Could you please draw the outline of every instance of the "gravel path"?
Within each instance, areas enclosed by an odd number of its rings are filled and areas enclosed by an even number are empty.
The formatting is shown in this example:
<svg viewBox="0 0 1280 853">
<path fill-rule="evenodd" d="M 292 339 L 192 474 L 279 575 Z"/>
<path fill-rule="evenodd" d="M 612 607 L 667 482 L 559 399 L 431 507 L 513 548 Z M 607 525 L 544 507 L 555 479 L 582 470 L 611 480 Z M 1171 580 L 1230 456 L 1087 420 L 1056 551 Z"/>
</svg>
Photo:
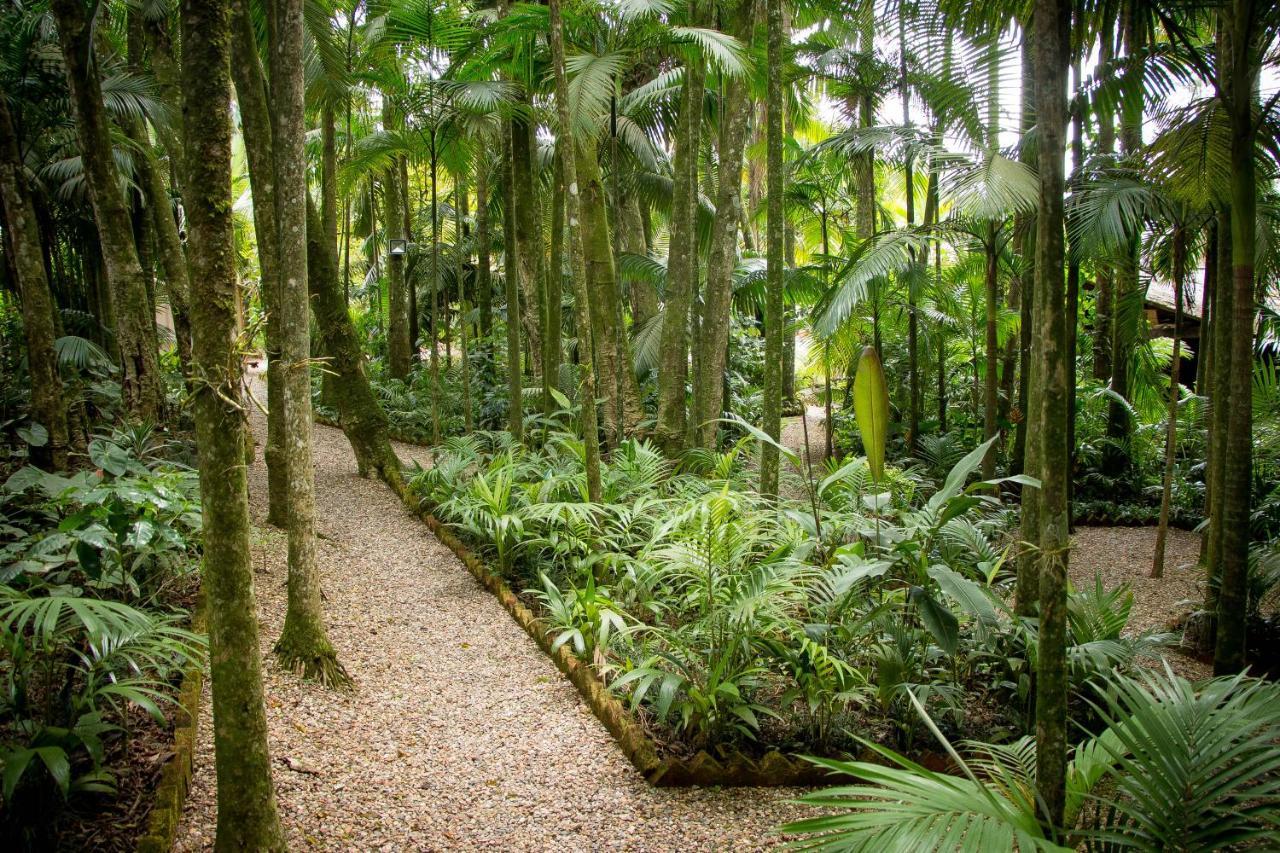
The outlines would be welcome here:
<svg viewBox="0 0 1280 853">
<path fill-rule="evenodd" d="M 654 789 L 641 779 L 570 685 L 500 606 L 382 483 L 358 478 L 349 446 L 339 430 L 315 427 L 318 543 L 330 636 L 358 688 L 350 694 L 328 692 L 277 668 L 269 651 L 284 622 L 286 568 L 286 537 L 265 525 L 265 469 L 260 458 L 250 471 L 254 553 L 271 746 L 280 811 L 292 850 L 754 850 L 776 845 L 773 826 L 802 814 L 790 789 Z M 210 849 L 214 840 L 215 800 L 211 715 L 203 714 L 192 789 L 175 847 L 181 851 Z M 255 434 L 265 436 L 265 425 L 255 412 Z M 399 448 L 405 461 L 422 448 Z"/>
</svg>

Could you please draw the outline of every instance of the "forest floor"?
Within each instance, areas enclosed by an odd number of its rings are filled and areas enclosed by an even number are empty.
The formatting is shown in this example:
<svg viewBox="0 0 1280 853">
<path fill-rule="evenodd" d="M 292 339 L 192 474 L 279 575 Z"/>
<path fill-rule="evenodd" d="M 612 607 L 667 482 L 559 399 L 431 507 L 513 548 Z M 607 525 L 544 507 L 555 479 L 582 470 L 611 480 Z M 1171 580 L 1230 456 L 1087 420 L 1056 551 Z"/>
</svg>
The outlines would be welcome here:
<svg viewBox="0 0 1280 853">
<path fill-rule="evenodd" d="M 252 536 L 270 742 L 279 808 L 291 850 L 492 850 L 754 850 L 777 844 L 772 827 L 803 814 L 790 789 L 654 789 L 636 772 L 572 686 L 497 602 L 381 482 L 359 478 L 349 446 L 341 431 L 317 425 L 314 435 L 318 543 L 329 635 L 356 686 L 352 693 L 335 693 L 305 682 L 276 665 L 270 650 L 282 627 L 286 598 L 286 536 L 265 524 L 265 469 L 260 455 L 251 470 Z M 206 695 L 191 791 L 175 850 L 210 850 L 214 841 L 216 788 L 209 699 Z M 265 436 L 265 423 L 255 410 L 255 435 Z M 424 449 L 400 447 L 405 462 Z"/>
</svg>

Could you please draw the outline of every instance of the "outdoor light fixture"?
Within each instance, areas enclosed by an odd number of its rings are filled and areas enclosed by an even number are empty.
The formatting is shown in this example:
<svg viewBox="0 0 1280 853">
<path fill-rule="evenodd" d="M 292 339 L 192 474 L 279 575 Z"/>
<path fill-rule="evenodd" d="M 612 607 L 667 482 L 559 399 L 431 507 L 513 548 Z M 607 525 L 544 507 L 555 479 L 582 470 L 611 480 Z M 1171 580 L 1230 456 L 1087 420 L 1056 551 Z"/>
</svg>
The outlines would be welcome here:
<svg viewBox="0 0 1280 853">
<path fill-rule="evenodd" d="M 403 256 L 407 253 L 408 241 L 404 239 L 391 239 L 389 242 L 389 254 L 393 256 Z"/>
</svg>

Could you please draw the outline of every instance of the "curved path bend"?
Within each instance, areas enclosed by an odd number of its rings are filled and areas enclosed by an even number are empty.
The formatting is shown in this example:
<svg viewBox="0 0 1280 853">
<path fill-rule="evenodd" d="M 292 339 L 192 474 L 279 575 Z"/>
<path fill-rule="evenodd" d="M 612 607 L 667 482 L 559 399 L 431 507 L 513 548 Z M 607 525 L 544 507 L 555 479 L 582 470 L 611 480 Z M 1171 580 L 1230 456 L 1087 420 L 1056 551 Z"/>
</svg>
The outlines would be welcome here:
<svg viewBox="0 0 1280 853">
<path fill-rule="evenodd" d="M 265 469 L 260 455 L 250 471 L 252 538 L 272 759 L 280 811 L 291 850 L 689 851 L 765 849 L 779 843 L 772 827 L 802 814 L 790 789 L 655 789 L 644 782 L 570 684 L 502 608 L 382 483 L 359 478 L 350 448 L 340 430 L 317 425 L 314 434 L 318 547 L 330 637 L 357 686 L 353 693 L 334 693 L 304 682 L 277 667 L 269 651 L 283 624 L 287 567 L 285 534 L 265 525 Z M 206 693 L 192 787 L 175 850 L 210 850 L 215 827 L 215 785 L 209 705 Z M 265 423 L 255 412 L 255 434 L 265 435 Z M 422 449 L 399 447 L 406 462 Z"/>
</svg>

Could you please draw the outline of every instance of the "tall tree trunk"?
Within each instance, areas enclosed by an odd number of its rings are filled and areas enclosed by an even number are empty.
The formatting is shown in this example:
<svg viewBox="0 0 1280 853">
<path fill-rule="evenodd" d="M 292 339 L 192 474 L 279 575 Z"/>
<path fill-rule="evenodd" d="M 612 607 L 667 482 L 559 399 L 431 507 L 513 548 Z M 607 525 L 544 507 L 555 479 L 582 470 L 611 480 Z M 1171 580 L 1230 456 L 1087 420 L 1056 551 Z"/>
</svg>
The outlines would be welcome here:
<svg viewBox="0 0 1280 853">
<path fill-rule="evenodd" d="M 1254 92 L 1259 72 L 1259 53 L 1257 27 L 1258 11 L 1253 0 L 1231 0 L 1223 12 L 1227 17 L 1227 69 L 1223 97 L 1231 128 L 1231 312 L 1220 316 L 1231 325 L 1230 381 L 1220 398 L 1229 405 L 1221 487 L 1222 525 L 1218 603 L 1217 636 L 1214 658 L 1214 674 L 1221 675 L 1242 671 L 1246 661 L 1246 624 L 1248 561 L 1252 473 L 1252 383 L 1254 324 L 1256 316 L 1254 284 L 1257 190 L 1255 161 L 1257 124 L 1254 119 Z"/>
<path fill-rule="evenodd" d="M 619 322 L 621 315 L 620 297 L 610 239 L 610 230 L 604 186 L 594 147 L 585 143 L 576 146 L 576 174 L 579 184 L 582 221 L 582 240 L 587 283 L 591 292 L 591 310 L 599 386 L 597 390 L 604 410 L 603 425 L 606 446 L 615 446 L 643 417 L 638 388 L 631 362 L 629 340 Z"/>
<path fill-rule="evenodd" d="M 7 242 L 6 253 L 11 259 L 21 300 L 23 328 L 26 340 L 31 394 L 30 406 L 32 419 L 44 427 L 49 438 L 43 446 L 30 448 L 33 462 L 49 470 L 59 471 L 68 469 L 69 431 L 61 378 L 54 348 L 56 336 L 55 307 L 42 255 L 38 222 L 27 184 L 16 131 L 5 98 L 0 96 L 0 203 Z"/>
<path fill-rule="evenodd" d="M 388 311 L 387 340 L 389 373 L 393 378 L 404 379 L 408 376 L 410 360 L 409 321 L 405 288 L 405 255 L 397 255 L 391 251 L 392 241 L 406 239 L 403 229 L 403 195 L 400 189 L 398 164 L 393 163 L 385 172 L 385 191 L 384 195 L 388 257 Z"/>
<path fill-rule="evenodd" d="M 700 349 L 699 372 L 693 379 L 693 425 L 696 446 L 714 450 L 720 414 L 723 408 L 722 393 L 726 366 L 733 287 L 733 273 L 737 260 L 738 227 L 742 217 L 741 204 L 742 167 L 749 109 L 746 79 L 734 78 L 727 81 L 723 101 L 719 142 L 719 172 L 717 181 L 716 212 L 713 222 L 704 298 L 701 307 L 700 337 L 693 345 Z M 750 33 L 752 2 L 745 0 L 737 5 L 733 35 L 745 39 Z"/>
<path fill-rule="evenodd" d="M 1015 460 L 1021 472 L 1038 477 L 1041 465 L 1041 431 L 1032 427 L 1039 423 L 1041 401 L 1039 354 L 1032 348 L 1033 331 L 1040 328 L 1041 293 L 1035 278 L 1039 261 L 1036 253 L 1037 231 L 1035 220 L 1024 220 L 1018 224 L 1024 271 L 1024 282 L 1021 321 L 1021 371 L 1019 391 L 1023 414 L 1015 440 Z M 1019 553 L 1015 596 L 1017 612 L 1024 616 L 1034 615 L 1037 606 L 1040 569 L 1037 555 L 1034 548 Z M 1024 24 L 1021 127 L 1024 135 L 1034 126 L 1037 107 L 1034 81 L 1036 64 L 1033 60 L 1033 19 Z M 1035 545 L 1040 539 L 1041 489 L 1023 487 L 1021 494 L 1021 541 Z M 1039 149 L 1035 146 L 1024 146 L 1022 154 L 1025 162 L 1036 169 L 1039 159 Z"/>
<path fill-rule="evenodd" d="M 658 374 L 658 398 L 655 437 L 659 446 L 666 455 L 673 458 L 684 449 L 687 429 L 686 392 L 689 370 L 689 342 L 687 321 L 692 303 L 697 272 L 697 245 L 696 216 L 698 201 L 697 170 L 705 80 L 705 60 L 697 54 L 686 65 L 673 162 L 673 188 L 666 290 Z"/>
<path fill-rule="evenodd" d="M 268 487 L 268 523 L 281 529 L 288 525 L 288 483 L 284 409 L 284 373 L 279 347 L 280 335 L 279 283 L 280 277 L 280 238 L 276 216 L 276 183 L 270 107 L 267 96 L 266 84 L 251 17 L 246 2 L 239 0 L 233 6 L 231 47 L 233 59 L 231 65 L 239 109 L 252 195 L 254 200 L 253 217 L 260 271 L 260 297 L 266 318 L 267 396 L 268 400 L 267 439 L 264 449 Z"/>
<path fill-rule="evenodd" d="M 439 319 L 440 271 L 439 267 L 440 229 L 438 194 L 438 166 L 437 129 L 433 127 L 431 132 L 430 179 L 431 250 L 430 255 L 430 313 L 429 324 L 430 346 L 429 360 L 432 383 L 431 404 L 432 442 L 437 445 L 441 439 L 439 403 L 441 381 L 439 365 L 439 336 L 438 325 Z"/>
<path fill-rule="evenodd" d="M 1180 221 L 1174 227 L 1172 252 L 1173 280 L 1175 303 L 1172 358 L 1170 368 L 1169 398 L 1166 428 L 1165 455 L 1160 514 L 1155 545 L 1151 578 L 1161 578 L 1163 573 L 1171 504 L 1171 494 L 1177 444 L 1177 418 L 1180 393 L 1181 340 L 1183 319 L 1183 299 L 1187 250 L 1185 228 Z"/>
<path fill-rule="evenodd" d="M 628 194 L 622 204 L 621 241 L 621 252 L 645 256 L 649 254 L 649 248 L 644 213 L 641 202 L 635 194 Z M 632 280 L 628 287 L 633 330 L 643 329 L 659 311 L 659 303 L 657 291 L 653 284 L 647 281 Z"/>
<path fill-rule="evenodd" d="M 521 317 L 516 229 L 517 213 L 512 158 L 512 124 L 506 121 L 503 126 L 502 167 L 504 258 L 503 266 L 507 316 L 506 326 L 508 391 L 508 431 L 518 440 L 522 438 L 523 429 L 521 355 Z M 579 348 L 584 349 L 590 347 L 590 324 L 579 327 Z"/>
<path fill-rule="evenodd" d="M 270 5 L 275 25 L 269 29 L 271 40 L 273 147 L 276 181 L 276 218 L 280 236 L 279 302 L 289 505 L 288 534 L 288 600 L 284 626 L 274 649 L 283 666 L 329 686 L 345 686 L 350 682 L 325 634 L 319 569 L 316 563 L 314 520 L 315 509 L 310 368 L 310 319 L 307 268 L 306 223 L 307 188 L 303 56 L 303 0 L 276 0 Z"/>
<path fill-rule="evenodd" d="M 93 52 L 94 24 L 83 0 L 52 0 L 50 7 L 56 19 L 88 192 L 93 209 L 114 310 L 114 330 L 122 367 L 121 382 L 125 405 L 132 417 L 149 422 L 157 422 L 164 415 L 164 395 L 158 368 L 158 342 L 144 275 L 134 243 L 130 215 L 118 185 L 109 127 Z"/>
<path fill-rule="evenodd" d="M 1036 695 L 1037 792 L 1049 826 L 1062 826 L 1066 795 L 1068 676 L 1066 662 L 1067 571 L 1069 550 L 1068 482 L 1070 477 L 1069 414 L 1070 347 L 1064 276 L 1064 172 L 1071 3 L 1066 0 L 1036 0 L 1034 15 L 1035 88 L 1038 122 L 1040 195 L 1037 223 L 1036 290 L 1040 293 L 1039 360 L 1043 387 L 1036 421 L 1041 438 L 1040 466 L 1039 597 L 1040 608 Z"/>
<path fill-rule="evenodd" d="M 1103 258 L 1095 271 L 1095 309 L 1093 357 L 1093 378 L 1109 384 L 1112 376 L 1112 352 L 1114 328 L 1115 294 L 1114 270 L 1110 264 Z M 1097 107 L 1097 120 L 1098 124 L 1096 150 L 1100 155 L 1109 156 L 1113 153 L 1115 142 L 1115 119 L 1109 98 L 1101 98 Z M 1105 67 L 1112 61 L 1114 52 L 1114 34 L 1103 28 L 1099 58 L 1100 65 Z"/>
<path fill-rule="evenodd" d="M 586 285 L 585 261 L 579 224 L 580 208 L 569 101 L 560 0 L 548 0 L 550 19 L 550 43 L 559 135 L 555 152 L 560 159 L 563 178 L 568 190 L 565 203 L 572 268 L 572 280 L 579 342 L 580 382 L 579 394 L 589 501 L 598 503 L 602 495 L 597 421 L 595 407 L 596 394 L 591 345 L 588 340 L 590 324 L 590 297 Z"/>
<path fill-rule="evenodd" d="M 489 166 L 482 153 L 478 158 L 476 166 L 476 214 L 477 276 L 476 280 L 479 335 L 487 340 L 486 345 L 489 349 L 492 363 L 492 344 L 489 340 L 492 330 L 492 287 L 490 253 L 489 206 Z"/>
<path fill-rule="evenodd" d="M 765 308 L 765 362 L 762 407 L 762 430 L 775 441 L 780 437 L 781 416 L 782 326 L 783 322 L 784 188 L 782 137 L 784 103 L 782 78 L 783 42 L 782 0 L 766 0 L 767 28 L 766 145 L 768 210 L 766 234 L 767 273 Z M 773 444 L 763 443 L 761 448 L 760 491 L 767 499 L 778 495 L 779 452 Z"/>
<path fill-rule="evenodd" d="M 187 261 L 169 199 L 169 195 L 142 120 L 131 120 L 125 123 L 125 129 L 137 147 L 134 164 L 138 184 L 145 197 L 151 224 L 164 276 L 174 323 L 175 346 L 183 376 L 190 376 L 191 351 Z M 141 56 L 146 39 L 143 18 L 138 9 L 130 9 L 128 15 L 130 64 L 135 73 L 142 73 Z M 165 81 L 173 72 L 166 42 L 156 48 L 155 77 Z M 169 143 L 168 153 L 175 165 L 175 173 L 182 173 L 180 144 L 169 132 L 156 134 L 160 139 Z M 160 90 L 169 96 L 168 86 L 162 83 Z M 173 108 L 181 109 L 174 94 Z M 182 123 L 178 119 L 177 124 L 180 132 Z"/>
<path fill-rule="evenodd" d="M 562 297 L 564 258 L 564 197 L 565 189 L 562 166 L 557 156 L 553 170 L 552 213 L 550 235 L 549 260 L 546 268 L 544 343 L 544 412 L 549 415 L 554 411 L 555 404 L 550 393 L 550 389 L 558 389 L 562 350 Z"/>
<path fill-rule="evenodd" d="M 1232 366 L 1233 304 L 1234 300 L 1232 248 L 1233 235 L 1230 211 L 1220 211 L 1217 216 L 1218 249 L 1217 254 L 1218 263 L 1212 314 L 1213 324 L 1210 330 L 1213 336 L 1209 436 L 1208 469 L 1206 477 L 1206 512 L 1209 522 L 1206 539 L 1205 565 L 1207 569 L 1206 609 L 1217 616 L 1225 510 L 1224 505 L 1224 487 Z"/>
<path fill-rule="evenodd" d="M 986 241 L 986 272 L 984 280 L 985 332 L 984 423 L 984 440 L 988 440 L 998 434 L 998 369 L 999 359 L 998 326 L 999 299 L 998 270 L 999 259 L 998 244 L 999 224 L 994 222 L 988 226 Z M 994 478 L 998 451 L 994 444 L 982 459 L 982 479 Z"/>
<path fill-rule="evenodd" d="M 519 290 L 522 297 L 520 318 L 523 325 L 523 344 L 529 355 L 529 365 L 535 374 L 542 370 L 540 301 L 538 297 L 540 260 L 542 255 L 541 229 L 533 178 L 533 149 L 532 128 L 528 121 L 517 119 L 511 122 L 512 144 L 512 172 L 515 188 L 516 262 L 515 268 L 518 272 Z"/>
<path fill-rule="evenodd" d="M 192 202 L 189 214 L 192 280 L 199 284 L 192 295 L 193 353 L 196 374 L 202 378 L 193 388 L 203 514 L 203 589 L 207 598 L 217 794 L 217 850 L 284 851 L 286 847 L 278 817 L 272 781 L 261 673 L 257 613 L 250 560 L 247 480 L 243 452 L 245 428 L 241 398 L 242 362 L 233 342 L 235 274 L 234 228 L 232 212 L 228 0 L 182 0 L 183 55 L 182 72 L 187 104 L 185 109 L 186 183 Z"/>
<path fill-rule="evenodd" d="M 1130 365 L 1137 337 L 1139 312 L 1128 310 L 1140 287 L 1139 270 L 1140 234 L 1129 235 L 1116 268 L 1115 283 L 1115 313 L 1112 331 L 1112 365 L 1111 388 L 1118 397 L 1128 400 L 1130 396 Z M 1113 476 L 1121 476 L 1131 469 L 1131 460 L 1123 445 L 1132 431 L 1132 418 L 1130 408 L 1119 400 L 1113 399 L 1109 406 L 1107 435 L 1111 440 L 1104 455 L 1104 468 Z M 1120 140 L 1122 157 L 1133 158 L 1142 147 L 1142 122 L 1144 102 L 1144 91 L 1139 81 L 1125 88 L 1123 95 Z M 1145 48 L 1146 35 L 1141 16 L 1145 13 L 1137 0 L 1128 0 L 1123 5 L 1121 25 L 1125 50 L 1128 57 L 1134 57 Z"/>
<path fill-rule="evenodd" d="M 460 367 L 463 396 L 464 431 L 469 434 L 473 429 L 472 400 L 470 372 L 469 335 L 468 331 L 470 310 L 468 296 L 465 285 L 466 262 L 465 245 L 466 234 L 464 222 L 467 214 L 468 194 L 465 171 L 455 174 L 455 235 L 454 240 L 456 260 L 455 282 L 459 301 Z"/>
</svg>

